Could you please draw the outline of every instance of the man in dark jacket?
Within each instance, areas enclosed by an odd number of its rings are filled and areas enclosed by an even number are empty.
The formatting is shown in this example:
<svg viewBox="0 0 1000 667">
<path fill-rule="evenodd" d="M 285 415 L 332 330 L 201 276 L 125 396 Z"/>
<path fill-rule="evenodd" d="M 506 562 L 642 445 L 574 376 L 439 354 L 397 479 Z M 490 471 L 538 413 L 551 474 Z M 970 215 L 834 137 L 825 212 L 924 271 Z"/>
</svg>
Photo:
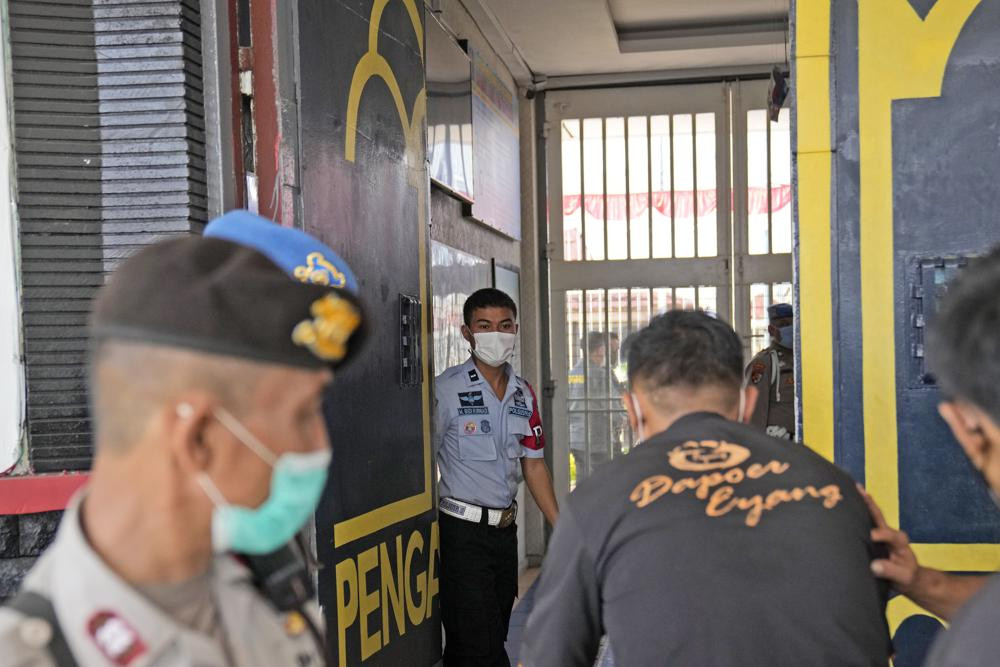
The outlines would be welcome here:
<svg viewBox="0 0 1000 667">
<path fill-rule="evenodd" d="M 670 311 L 627 341 L 630 394 L 625 399 L 631 425 L 642 444 L 597 472 L 567 498 L 547 555 L 522 657 L 524 667 L 592 665 L 602 635 L 608 634 L 617 665 L 887 665 L 891 647 L 884 612 L 888 589 L 869 572 L 875 553 L 869 534 L 873 524 L 851 477 L 806 447 L 794 448 L 743 423 L 752 411 L 757 395 L 753 386 L 741 391 L 742 349 L 739 338 L 727 324 L 699 312 Z"/>
</svg>

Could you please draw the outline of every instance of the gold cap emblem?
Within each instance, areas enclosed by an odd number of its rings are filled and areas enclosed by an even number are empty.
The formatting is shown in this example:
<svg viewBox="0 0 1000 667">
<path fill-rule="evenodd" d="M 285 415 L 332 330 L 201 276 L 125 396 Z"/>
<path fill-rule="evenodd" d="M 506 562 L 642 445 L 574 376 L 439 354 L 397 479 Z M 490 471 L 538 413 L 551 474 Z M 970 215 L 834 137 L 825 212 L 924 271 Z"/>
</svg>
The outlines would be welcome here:
<svg viewBox="0 0 1000 667">
<path fill-rule="evenodd" d="M 306 258 L 306 265 L 297 266 L 293 272 L 294 277 L 303 282 L 341 288 L 346 286 L 346 278 L 344 274 L 336 269 L 334 265 L 325 259 L 322 253 L 317 251 L 308 254 Z"/>
<path fill-rule="evenodd" d="M 292 341 L 297 345 L 308 348 L 318 358 L 329 361 L 340 361 L 347 353 L 346 342 L 362 322 L 360 313 L 353 304 L 334 294 L 328 294 L 312 303 L 310 310 L 313 319 L 306 319 L 297 324 L 292 333 Z"/>
</svg>

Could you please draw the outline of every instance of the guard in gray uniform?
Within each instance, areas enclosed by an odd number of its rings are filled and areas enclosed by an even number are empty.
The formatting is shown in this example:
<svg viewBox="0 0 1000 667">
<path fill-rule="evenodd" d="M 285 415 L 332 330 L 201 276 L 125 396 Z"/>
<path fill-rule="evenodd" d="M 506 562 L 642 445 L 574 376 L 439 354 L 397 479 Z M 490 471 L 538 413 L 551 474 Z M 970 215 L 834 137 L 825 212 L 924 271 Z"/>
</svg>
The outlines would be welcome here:
<svg viewBox="0 0 1000 667">
<path fill-rule="evenodd" d="M 790 440 L 795 440 L 794 323 L 792 306 L 788 304 L 774 304 L 768 308 L 769 324 L 768 331 L 771 337 L 771 344 L 755 356 L 745 370 L 745 383 L 757 388 L 759 396 L 757 408 L 750 422 L 773 437 Z"/>
<path fill-rule="evenodd" d="M 546 556 L 521 658 L 525 667 L 581 667 L 593 665 L 601 636 L 607 634 L 617 667 L 658 665 L 870 667 L 887 664 L 891 650 L 884 612 L 888 590 L 875 579 L 868 567 L 876 552 L 869 535 L 873 523 L 851 477 L 806 447 L 791 447 L 742 422 L 752 413 L 757 390 L 741 387 L 742 343 L 730 326 L 701 312 L 673 311 L 658 317 L 627 341 L 630 396 L 625 400 L 631 426 L 641 443 L 597 472 L 566 498 Z"/>
<path fill-rule="evenodd" d="M 550 475 L 543 458 L 545 442 L 536 394 L 528 382 L 514 373 L 510 363 L 516 338 L 516 304 L 503 291 L 487 288 L 473 293 L 464 305 L 462 334 L 470 344 L 472 355 L 466 363 L 448 369 L 436 378 L 434 388 L 436 406 L 434 444 L 440 475 L 439 490 L 441 569 L 441 610 L 445 633 L 444 667 L 466 666 L 485 667 L 510 665 L 504 646 L 517 585 L 516 492 L 522 478 L 549 522 L 554 524 L 558 511 Z"/>
<path fill-rule="evenodd" d="M 185 237 L 151 245 L 124 263 L 98 295 L 91 318 L 92 358 L 89 380 L 96 431 L 95 460 L 89 482 L 71 502 L 53 543 L 28 575 L 19 594 L 0 613 L 0 664 L 7 666 L 260 666 L 325 664 L 322 633 L 301 551 L 289 544 L 313 514 L 325 484 L 331 454 L 320 403 L 333 371 L 356 351 L 362 337 L 363 310 L 349 286 L 355 284 L 349 269 L 330 249 L 312 238 L 240 211 L 224 218 L 221 227 L 246 238 L 243 244 L 218 238 Z M 288 275 L 308 266 L 307 255 L 333 270 L 326 280 L 298 281 Z M 265 254 L 251 248 L 267 239 Z"/>
</svg>

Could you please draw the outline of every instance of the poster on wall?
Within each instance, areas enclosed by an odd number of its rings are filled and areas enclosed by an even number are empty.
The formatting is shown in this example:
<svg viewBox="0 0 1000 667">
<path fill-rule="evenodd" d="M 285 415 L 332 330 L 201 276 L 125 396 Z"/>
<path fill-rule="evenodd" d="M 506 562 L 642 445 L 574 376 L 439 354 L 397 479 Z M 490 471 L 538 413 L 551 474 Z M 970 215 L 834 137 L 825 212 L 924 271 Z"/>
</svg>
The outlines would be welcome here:
<svg viewBox="0 0 1000 667">
<path fill-rule="evenodd" d="M 517 240 L 521 238 L 518 114 L 516 93 L 506 86 L 476 50 L 472 50 L 473 78 L 472 87 L 473 140 L 475 153 L 474 168 L 476 191 L 475 203 L 471 207 L 472 217 L 504 234 Z"/>
</svg>

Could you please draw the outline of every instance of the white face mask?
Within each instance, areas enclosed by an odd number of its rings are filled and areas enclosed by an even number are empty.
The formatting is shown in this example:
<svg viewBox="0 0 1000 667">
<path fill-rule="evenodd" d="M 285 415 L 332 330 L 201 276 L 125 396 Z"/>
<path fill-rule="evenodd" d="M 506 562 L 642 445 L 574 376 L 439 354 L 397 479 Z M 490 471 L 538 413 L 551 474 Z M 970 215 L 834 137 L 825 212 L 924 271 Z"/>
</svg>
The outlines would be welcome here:
<svg viewBox="0 0 1000 667">
<path fill-rule="evenodd" d="M 473 333 L 475 345 L 472 351 L 475 356 L 487 365 L 494 367 L 500 367 L 509 361 L 513 354 L 516 340 L 516 334 L 497 332 Z"/>
<path fill-rule="evenodd" d="M 746 403 L 746 382 L 744 381 L 739 393 L 739 406 L 737 420 L 740 424 L 744 422 Z"/>
</svg>

